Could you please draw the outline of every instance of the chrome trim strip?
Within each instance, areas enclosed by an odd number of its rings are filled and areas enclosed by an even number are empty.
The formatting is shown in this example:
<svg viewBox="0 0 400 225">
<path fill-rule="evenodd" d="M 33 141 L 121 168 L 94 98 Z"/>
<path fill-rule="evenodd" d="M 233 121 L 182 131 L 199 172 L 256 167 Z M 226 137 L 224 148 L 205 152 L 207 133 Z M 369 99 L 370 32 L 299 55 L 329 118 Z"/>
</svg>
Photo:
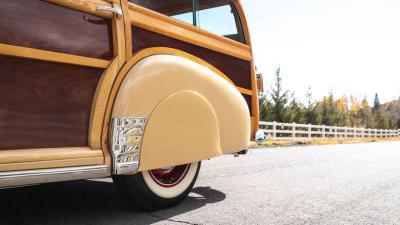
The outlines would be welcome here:
<svg viewBox="0 0 400 225">
<path fill-rule="evenodd" d="M 12 187 L 28 185 L 44 183 L 64 181 L 85 179 L 96 178 L 102 178 L 108 176 L 108 165 L 97 165 L 95 166 L 89 166 L 71 167 L 50 169 L 32 170 L 21 171 L 5 172 L 0 172 L 0 188 L 8 188 Z"/>
<path fill-rule="evenodd" d="M 145 128 L 147 121 L 147 117 L 121 117 L 119 118 L 112 118 L 111 126 L 110 139 L 110 147 L 113 158 L 114 166 L 113 170 L 113 174 L 131 174 L 136 173 L 139 166 L 140 154 L 141 146 Z"/>
<path fill-rule="evenodd" d="M 98 11 L 106 11 L 111 12 L 117 16 L 117 18 L 121 18 L 123 15 L 122 9 L 120 8 L 113 7 L 109 6 L 97 6 L 96 9 Z"/>
</svg>

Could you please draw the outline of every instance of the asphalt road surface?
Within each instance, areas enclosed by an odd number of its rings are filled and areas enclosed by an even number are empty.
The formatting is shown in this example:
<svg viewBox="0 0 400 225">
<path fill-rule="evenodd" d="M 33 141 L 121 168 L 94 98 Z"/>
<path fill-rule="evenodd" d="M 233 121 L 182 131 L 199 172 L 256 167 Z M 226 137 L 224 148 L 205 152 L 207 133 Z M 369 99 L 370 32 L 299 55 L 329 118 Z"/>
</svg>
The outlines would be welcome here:
<svg viewBox="0 0 400 225">
<path fill-rule="evenodd" d="M 308 146 L 251 150 L 248 155 L 237 158 L 226 156 L 204 162 L 196 186 L 188 198 L 177 207 L 165 210 L 152 212 L 143 212 L 132 209 L 121 197 L 109 179 L 67 182 L 5 190 L 0 190 L 0 224 L 49 224 L 53 225 L 62 224 L 78 225 L 83 224 L 109 225 L 128 224 L 334 224 L 400 224 L 400 141 L 379 143 L 315 146 Z"/>
</svg>

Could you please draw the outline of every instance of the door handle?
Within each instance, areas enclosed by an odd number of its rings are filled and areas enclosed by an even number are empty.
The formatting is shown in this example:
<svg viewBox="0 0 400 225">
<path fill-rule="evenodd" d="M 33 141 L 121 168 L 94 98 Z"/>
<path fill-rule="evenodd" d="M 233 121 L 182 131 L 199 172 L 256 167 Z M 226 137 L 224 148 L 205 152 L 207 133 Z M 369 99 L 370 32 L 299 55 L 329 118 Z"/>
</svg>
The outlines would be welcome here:
<svg viewBox="0 0 400 225">
<path fill-rule="evenodd" d="M 121 8 L 117 8 L 109 6 L 97 6 L 96 9 L 98 11 L 106 11 L 111 12 L 117 16 L 117 18 L 121 18 L 123 14 Z"/>
</svg>

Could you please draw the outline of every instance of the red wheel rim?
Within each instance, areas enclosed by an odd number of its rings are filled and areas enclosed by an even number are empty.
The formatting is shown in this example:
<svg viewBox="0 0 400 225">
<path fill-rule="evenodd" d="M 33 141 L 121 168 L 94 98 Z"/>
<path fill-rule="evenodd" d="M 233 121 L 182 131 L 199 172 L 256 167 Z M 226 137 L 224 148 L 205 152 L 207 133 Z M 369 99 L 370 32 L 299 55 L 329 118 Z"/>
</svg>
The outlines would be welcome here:
<svg viewBox="0 0 400 225">
<path fill-rule="evenodd" d="M 151 170 L 149 172 L 152 179 L 160 186 L 168 188 L 173 187 L 177 185 L 184 179 L 188 172 L 190 167 L 190 163 L 185 165 L 181 165 L 168 168 L 159 169 Z"/>
</svg>

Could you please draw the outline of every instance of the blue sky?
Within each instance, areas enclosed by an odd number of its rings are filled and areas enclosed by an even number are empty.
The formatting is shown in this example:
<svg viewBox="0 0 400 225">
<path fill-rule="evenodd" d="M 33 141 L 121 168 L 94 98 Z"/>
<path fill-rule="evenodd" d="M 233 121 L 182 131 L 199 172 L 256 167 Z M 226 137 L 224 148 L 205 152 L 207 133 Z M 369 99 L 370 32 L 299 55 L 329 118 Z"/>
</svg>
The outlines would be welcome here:
<svg viewBox="0 0 400 225">
<path fill-rule="evenodd" d="M 258 70 L 264 74 L 266 86 L 272 86 L 275 68 L 280 65 L 283 78 L 284 86 L 294 92 L 299 99 L 304 100 L 308 85 L 312 90 L 314 99 L 319 99 L 331 90 L 337 96 L 352 94 L 360 98 L 366 96 L 371 103 L 376 91 L 379 95 L 382 102 L 389 101 L 400 96 L 400 0 L 242 0 L 250 27 L 254 53 Z"/>
</svg>

